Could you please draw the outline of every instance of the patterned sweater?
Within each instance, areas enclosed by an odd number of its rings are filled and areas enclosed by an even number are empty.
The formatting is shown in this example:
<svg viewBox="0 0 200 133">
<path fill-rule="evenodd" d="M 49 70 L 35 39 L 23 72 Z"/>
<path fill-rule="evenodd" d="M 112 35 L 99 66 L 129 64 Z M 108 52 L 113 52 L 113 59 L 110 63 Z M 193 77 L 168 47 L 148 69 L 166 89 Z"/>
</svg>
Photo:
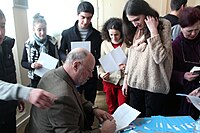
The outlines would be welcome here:
<svg viewBox="0 0 200 133">
<path fill-rule="evenodd" d="M 144 90 L 155 93 L 159 93 L 166 94 L 169 92 L 170 88 L 169 82 L 171 77 L 173 62 L 173 58 L 171 42 L 171 28 L 170 24 L 167 20 L 163 19 L 160 19 L 163 28 L 159 31 L 159 35 L 154 36 L 148 38 L 146 43 L 147 43 L 146 47 L 144 47 L 142 51 L 140 49 L 139 51 L 140 43 L 138 46 L 134 46 L 134 42 L 129 51 L 127 65 L 126 71 L 127 75 L 127 82 L 128 86 L 142 90 Z"/>
</svg>

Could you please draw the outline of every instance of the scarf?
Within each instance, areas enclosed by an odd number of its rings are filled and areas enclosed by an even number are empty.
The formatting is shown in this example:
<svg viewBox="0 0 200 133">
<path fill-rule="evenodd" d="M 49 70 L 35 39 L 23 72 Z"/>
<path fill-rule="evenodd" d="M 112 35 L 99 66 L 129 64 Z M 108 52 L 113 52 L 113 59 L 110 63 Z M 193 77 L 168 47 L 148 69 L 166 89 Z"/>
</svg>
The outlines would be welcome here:
<svg viewBox="0 0 200 133">
<path fill-rule="evenodd" d="M 33 36 L 36 42 L 36 43 L 40 48 L 40 54 L 41 52 L 48 53 L 48 47 L 46 43 L 47 41 L 47 36 L 45 40 L 43 40 L 36 36 L 36 34 L 33 35 Z"/>
<path fill-rule="evenodd" d="M 133 43 L 132 47 L 133 47 L 138 51 L 143 52 L 145 49 L 147 45 L 146 41 L 145 43 L 146 40 L 145 35 L 143 31 L 144 30 L 137 30 L 133 39 Z"/>
</svg>

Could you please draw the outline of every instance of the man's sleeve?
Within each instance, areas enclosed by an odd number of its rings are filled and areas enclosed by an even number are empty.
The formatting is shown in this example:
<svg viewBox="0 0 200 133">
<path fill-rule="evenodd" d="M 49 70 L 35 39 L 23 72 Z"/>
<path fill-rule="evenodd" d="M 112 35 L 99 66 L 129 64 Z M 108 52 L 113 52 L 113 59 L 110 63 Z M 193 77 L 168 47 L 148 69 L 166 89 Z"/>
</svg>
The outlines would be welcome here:
<svg viewBox="0 0 200 133">
<path fill-rule="evenodd" d="M 14 84 L 5 82 L 0 80 L 0 99 L 3 100 L 15 100 L 19 99 L 28 100 L 28 97 L 30 92 L 32 88 L 26 87 L 22 85 L 18 84 Z"/>
</svg>

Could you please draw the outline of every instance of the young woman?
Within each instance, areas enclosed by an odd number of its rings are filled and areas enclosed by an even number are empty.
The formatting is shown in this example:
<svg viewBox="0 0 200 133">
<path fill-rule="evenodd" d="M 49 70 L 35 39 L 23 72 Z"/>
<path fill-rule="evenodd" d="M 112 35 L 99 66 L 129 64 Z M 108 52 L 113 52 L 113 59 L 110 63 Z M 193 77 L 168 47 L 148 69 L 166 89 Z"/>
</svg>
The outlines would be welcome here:
<svg viewBox="0 0 200 133">
<path fill-rule="evenodd" d="M 126 102 L 126 98 L 122 93 L 122 87 L 124 76 L 124 74 L 125 64 L 122 64 L 118 67 L 120 67 L 120 70 L 118 71 L 112 72 L 114 73 L 105 72 L 101 66 L 100 67 L 99 72 L 99 76 L 102 80 L 103 85 L 103 89 L 106 95 L 106 102 L 108 106 L 108 112 L 112 115 L 117 108 L 117 107 Z M 107 20 L 103 26 L 101 34 L 102 35 L 102 39 L 104 40 L 101 45 L 101 57 L 107 54 L 117 47 L 121 47 L 122 49 L 126 54 L 127 56 L 128 50 L 128 49 L 123 41 L 122 26 L 122 20 L 118 18 L 109 18 L 111 19 Z"/>
<path fill-rule="evenodd" d="M 23 67 L 29 70 L 28 72 L 28 76 L 31 80 L 31 82 L 29 86 L 36 88 L 38 83 L 40 79 L 40 77 L 34 74 L 34 70 L 42 68 L 42 65 L 36 61 L 40 58 L 39 57 L 41 52 L 44 52 L 58 59 L 59 59 L 58 52 L 58 44 L 57 46 L 58 41 L 55 38 L 48 35 L 47 34 L 47 25 L 46 21 L 43 16 L 41 16 L 38 12 L 33 18 L 33 36 L 26 41 L 25 44 L 22 57 L 21 63 L 22 67 Z"/>
<path fill-rule="evenodd" d="M 128 90 L 129 103 L 132 107 L 140 111 L 141 111 L 141 117 L 156 115 L 163 115 L 164 111 L 166 96 L 170 89 L 169 81 L 171 76 L 172 68 L 172 55 L 171 38 L 170 34 L 171 28 L 169 21 L 163 19 L 159 19 L 159 15 L 158 12 L 151 8 L 148 3 L 143 0 L 128 0 L 124 8 L 123 15 L 125 41 L 131 45 L 128 55 L 128 59 L 125 74 L 123 88 L 124 95 L 127 95 Z"/>
</svg>

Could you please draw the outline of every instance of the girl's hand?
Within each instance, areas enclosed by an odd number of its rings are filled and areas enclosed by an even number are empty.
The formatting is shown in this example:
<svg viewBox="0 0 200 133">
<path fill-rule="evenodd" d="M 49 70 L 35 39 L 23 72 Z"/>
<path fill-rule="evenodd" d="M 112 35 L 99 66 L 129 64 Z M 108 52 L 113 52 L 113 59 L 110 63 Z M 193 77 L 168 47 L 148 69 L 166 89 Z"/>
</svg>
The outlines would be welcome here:
<svg viewBox="0 0 200 133">
<path fill-rule="evenodd" d="M 125 82 L 122 87 L 122 93 L 126 98 L 127 96 L 128 86 Z"/>
<path fill-rule="evenodd" d="M 110 73 L 109 72 L 105 72 L 107 73 L 100 74 L 101 79 L 103 79 L 105 81 L 109 79 Z"/>
<path fill-rule="evenodd" d="M 158 19 L 151 16 L 146 16 L 146 19 L 144 20 L 151 34 L 151 36 L 154 36 L 158 34 L 158 32 L 157 28 L 159 23 Z"/>
<path fill-rule="evenodd" d="M 36 69 L 38 69 L 42 68 L 42 64 L 35 62 L 31 64 L 31 68 Z"/>
</svg>

